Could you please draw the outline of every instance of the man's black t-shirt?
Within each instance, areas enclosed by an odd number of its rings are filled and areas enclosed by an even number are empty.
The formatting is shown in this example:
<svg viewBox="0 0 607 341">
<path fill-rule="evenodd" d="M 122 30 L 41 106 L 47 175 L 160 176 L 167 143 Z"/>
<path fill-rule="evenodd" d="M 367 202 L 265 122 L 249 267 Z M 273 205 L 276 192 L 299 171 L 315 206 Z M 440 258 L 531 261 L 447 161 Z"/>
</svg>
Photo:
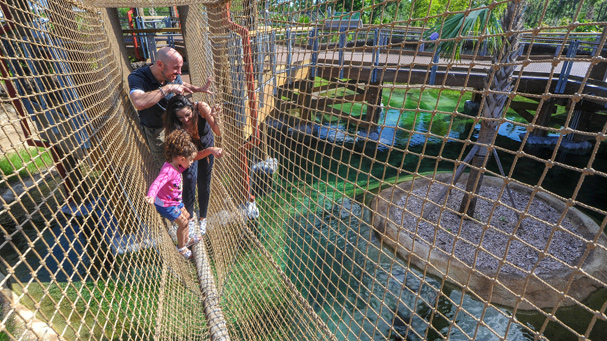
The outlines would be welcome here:
<svg viewBox="0 0 607 341">
<path fill-rule="evenodd" d="M 151 71 L 150 66 L 146 66 L 133 71 L 128 78 L 130 93 L 139 90 L 145 92 L 157 90 L 162 84 L 156 80 Z M 170 93 L 156 104 L 148 108 L 139 111 L 140 122 L 145 127 L 157 129 L 163 127 L 163 117 L 169 99 L 175 95 Z M 184 84 L 179 74 L 175 80 L 175 81 L 166 84 Z"/>
</svg>

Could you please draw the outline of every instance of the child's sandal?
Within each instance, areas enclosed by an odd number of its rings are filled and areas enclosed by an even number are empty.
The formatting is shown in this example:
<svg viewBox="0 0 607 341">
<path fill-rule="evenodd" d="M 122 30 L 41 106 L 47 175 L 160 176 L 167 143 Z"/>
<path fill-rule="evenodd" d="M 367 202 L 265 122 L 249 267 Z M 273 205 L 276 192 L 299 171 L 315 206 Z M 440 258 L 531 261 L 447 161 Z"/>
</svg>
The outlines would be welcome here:
<svg viewBox="0 0 607 341">
<path fill-rule="evenodd" d="M 202 241 L 202 237 L 198 235 L 194 235 L 196 236 L 189 238 L 185 245 L 185 247 L 190 247 Z"/>
<path fill-rule="evenodd" d="M 192 251 L 186 246 L 178 250 L 183 257 L 187 260 L 190 260 L 192 257 Z"/>
</svg>

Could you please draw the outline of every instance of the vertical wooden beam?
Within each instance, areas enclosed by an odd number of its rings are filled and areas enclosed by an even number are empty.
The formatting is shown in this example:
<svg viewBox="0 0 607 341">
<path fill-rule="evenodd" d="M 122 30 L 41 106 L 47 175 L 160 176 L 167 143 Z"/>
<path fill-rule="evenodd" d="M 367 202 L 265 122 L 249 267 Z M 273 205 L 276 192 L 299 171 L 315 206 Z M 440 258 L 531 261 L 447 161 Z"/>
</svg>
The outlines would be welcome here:
<svg viewBox="0 0 607 341">
<path fill-rule="evenodd" d="M 481 103 L 482 101 L 482 89 L 475 89 L 474 88 L 475 92 L 473 92 L 471 97 L 471 101 L 477 103 Z"/>
<path fill-rule="evenodd" d="M 550 99 L 543 102 L 543 104 L 536 114 L 537 118 L 535 120 L 535 124 L 541 126 L 545 127 L 549 125 L 551 118 L 552 114 L 555 109 L 555 103 L 553 99 Z M 547 130 L 545 129 L 537 128 L 532 131 L 532 135 L 540 137 L 543 137 L 547 135 Z"/>
<path fill-rule="evenodd" d="M 122 71 L 123 80 L 125 89 L 128 87 L 128 76 L 132 71 L 131 63 L 128 58 L 128 53 L 124 41 L 117 8 L 107 8 L 100 11 L 102 19 L 110 25 L 106 25 L 106 31 L 108 31 L 108 40 L 110 44 L 112 53 L 114 53 L 115 59 L 119 67 Z"/>
<path fill-rule="evenodd" d="M 311 64 L 310 73 L 309 77 L 302 82 L 302 86 L 300 88 L 300 94 L 298 97 L 298 105 L 300 109 L 301 113 L 301 119 L 306 121 L 310 119 L 311 95 L 311 90 L 313 86 L 317 73 L 317 64 L 319 47 L 318 34 L 318 28 L 313 28 L 309 34 L 309 44 L 312 45 L 313 50 L 311 58 Z"/>
<path fill-rule="evenodd" d="M 367 109 L 366 116 L 369 123 L 378 123 L 381 111 L 381 107 L 382 95 L 383 91 L 381 82 L 370 82 L 367 87 L 365 93 L 365 101 L 367 104 Z"/>
<path fill-rule="evenodd" d="M 184 39 L 185 51 L 184 58 L 188 63 L 188 71 L 191 84 L 200 85 L 204 84 L 205 79 L 202 66 L 204 62 L 204 55 L 197 53 L 187 53 L 189 47 L 199 46 L 203 40 L 202 33 L 205 29 L 200 21 L 203 15 L 202 12 L 202 6 L 179 6 L 178 9 L 182 31 L 182 35 Z M 200 94 L 196 94 L 195 100 L 201 100 Z"/>
<path fill-rule="evenodd" d="M 595 79 L 600 81 L 604 81 L 607 77 L 607 63 L 602 58 L 596 65 L 592 66 L 589 76 L 589 78 Z M 607 26 L 604 26 L 601 36 L 597 40 L 598 45 L 595 49 L 594 54 L 596 56 L 607 57 L 607 52 L 604 45 L 607 38 Z"/>
<path fill-rule="evenodd" d="M 301 87 L 297 90 L 299 90 L 299 94 L 297 97 L 298 106 L 300 109 L 300 115 L 302 120 L 309 121 L 311 114 L 310 115 L 311 107 L 311 90 L 315 81 L 308 79 L 302 82 Z"/>
</svg>

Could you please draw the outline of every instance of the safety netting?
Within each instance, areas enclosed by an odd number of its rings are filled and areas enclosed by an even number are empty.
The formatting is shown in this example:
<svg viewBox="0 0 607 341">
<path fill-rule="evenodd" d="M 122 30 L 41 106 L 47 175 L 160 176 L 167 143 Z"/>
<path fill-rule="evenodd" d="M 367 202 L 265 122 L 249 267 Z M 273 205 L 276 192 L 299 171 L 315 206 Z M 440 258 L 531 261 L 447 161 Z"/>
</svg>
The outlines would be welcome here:
<svg viewBox="0 0 607 341">
<path fill-rule="evenodd" d="M 472 340 L 607 339 L 607 199 L 607 60 L 607 1 L 303 0 L 165 0 L 0 0 L 0 191 L 0 340 L 58 339 L 435 340 Z M 184 56 L 183 78 L 198 86 L 213 78 L 212 94 L 194 93 L 191 99 L 222 107 L 216 144 L 225 154 L 214 161 L 206 235 L 193 249 L 194 261 L 184 260 L 175 247 L 175 227 L 143 200 L 157 173 L 125 80 L 133 69 L 153 63 L 156 50 L 171 46 Z"/>
</svg>

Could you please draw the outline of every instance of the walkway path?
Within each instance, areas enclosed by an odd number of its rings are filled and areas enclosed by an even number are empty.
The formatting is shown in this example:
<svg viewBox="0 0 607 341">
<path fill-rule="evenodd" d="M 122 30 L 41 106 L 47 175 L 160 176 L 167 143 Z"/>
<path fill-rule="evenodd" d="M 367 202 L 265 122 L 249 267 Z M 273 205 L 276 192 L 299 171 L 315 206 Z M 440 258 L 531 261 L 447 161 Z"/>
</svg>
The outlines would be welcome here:
<svg viewBox="0 0 607 341">
<path fill-rule="evenodd" d="M 432 56 L 426 53 L 422 54 L 412 51 L 398 50 L 398 52 L 386 53 L 384 49 L 379 55 L 376 68 L 380 73 L 377 78 L 382 78 L 381 72 L 383 72 L 383 82 L 400 82 L 412 84 L 423 84 L 430 85 L 428 76 L 432 68 Z M 565 62 L 550 56 L 536 56 L 532 59 L 523 60 L 524 56 L 518 60 L 514 75 L 518 77 L 522 69 L 522 77 L 516 91 L 520 94 L 534 94 L 539 95 L 549 92 L 553 93 Z M 339 48 L 329 50 L 319 50 L 318 55 L 319 74 L 325 78 L 337 77 L 339 70 L 343 69 L 343 77 L 364 81 L 370 77 L 373 61 L 373 49 L 364 50 L 348 48 L 344 49 L 343 67 L 339 65 Z M 491 62 L 488 58 L 466 59 L 451 62 L 441 58 L 437 64 L 436 79 L 435 84 L 439 85 L 444 82 L 446 86 L 458 87 L 483 88 L 486 72 L 491 66 Z M 580 89 L 580 84 L 592 66 L 587 57 L 580 61 L 574 61 L 569 74 L 567 86 L 564 90 L 564 94 L 584 93 L 607 98 L 607 88 L 604 83 L 596 80 L 589 80 L 584 89 Z M 312 50 L 300 48 L 292 48 L 292 63 L 299 62 L 312 59 Z M 277 64 L 287 64 L 287 48 L 283 46 L 277 46 Z M 551 89 L 545 89 L 549 81 Z"/>
</svg>

